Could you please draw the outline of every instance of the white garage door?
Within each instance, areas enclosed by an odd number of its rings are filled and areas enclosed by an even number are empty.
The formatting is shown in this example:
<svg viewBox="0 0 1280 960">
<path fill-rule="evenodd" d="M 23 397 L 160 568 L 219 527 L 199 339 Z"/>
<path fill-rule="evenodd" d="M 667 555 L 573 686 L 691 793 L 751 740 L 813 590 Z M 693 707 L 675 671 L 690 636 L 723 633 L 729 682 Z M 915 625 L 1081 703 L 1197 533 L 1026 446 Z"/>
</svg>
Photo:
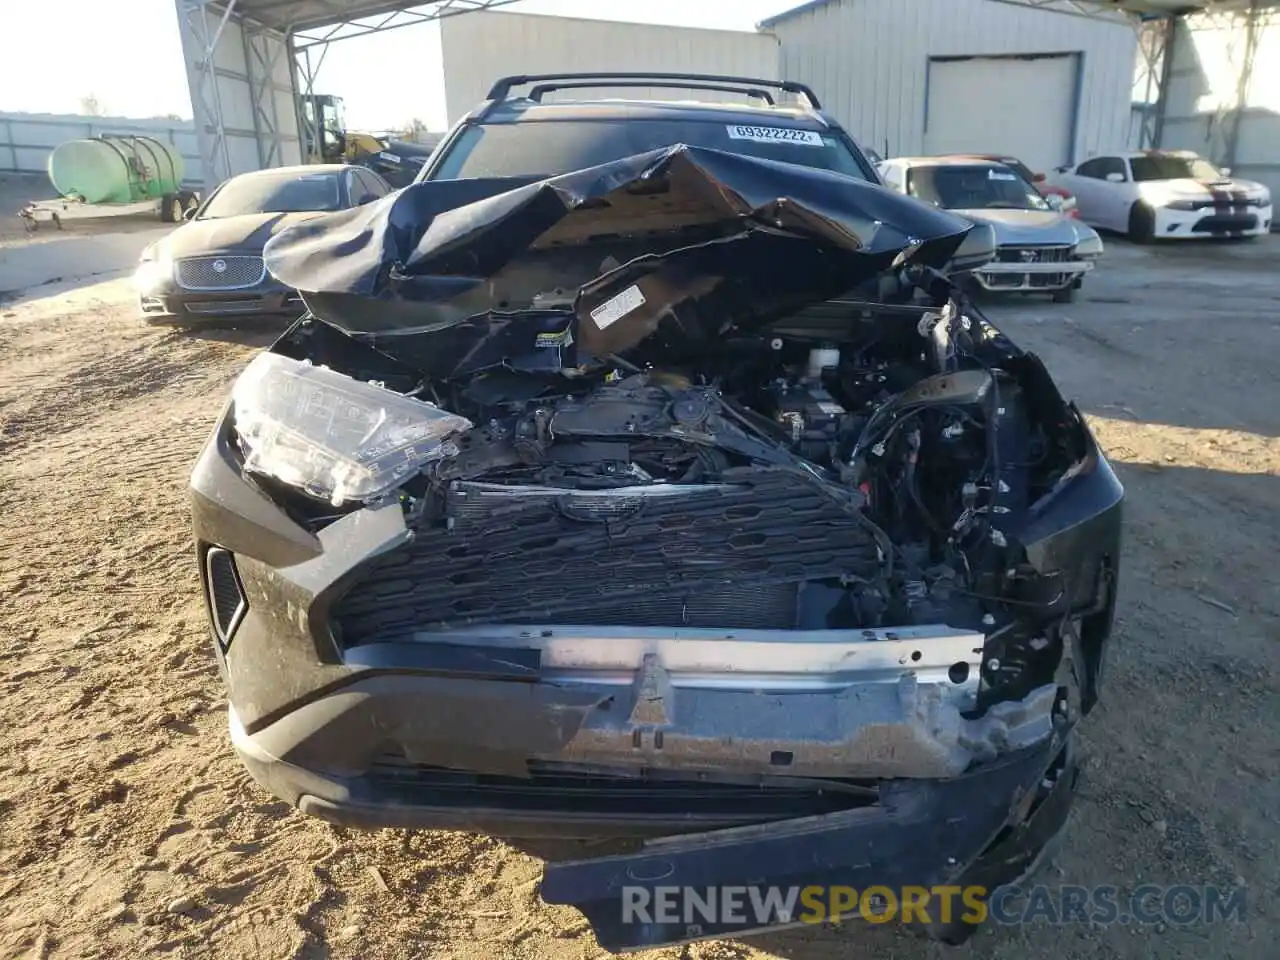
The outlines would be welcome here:
<svg viewBox="0 0 1280 960">
<path fill-rule="evenodd" d="M 925 151 L 930 154 L 961 152 L 1006 153 L 1017 157 L 1039 172 L 1072 161 L 1070 143 L 1078 60 L 1073 54 L 1036 57 L 977 57 L 961 59 L 935 59 L 930 62 L 925 140 Z"/>
</svg>

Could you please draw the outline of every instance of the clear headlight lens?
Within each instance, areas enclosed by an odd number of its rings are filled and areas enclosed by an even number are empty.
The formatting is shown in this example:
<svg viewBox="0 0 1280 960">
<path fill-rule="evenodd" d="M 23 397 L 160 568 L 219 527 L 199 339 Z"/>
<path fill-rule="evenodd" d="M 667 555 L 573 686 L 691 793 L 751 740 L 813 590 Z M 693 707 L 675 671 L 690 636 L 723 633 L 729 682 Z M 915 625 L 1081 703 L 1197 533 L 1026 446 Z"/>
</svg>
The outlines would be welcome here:
<svg viewBox="0 0 1280 960">
<path fill-rule="evenodd" d="M 1103 253 L 1104 247 L 1101 238 L 1095 232 L 1078 240 L 1074 250 L 1075 257 L 1090 259 L 1100 257 Z"/>
<path fill-rule="evenodd" d="M 142 294 L 152 294 L 172 278 L 173 270 L 173 262 L 169 257 L 144 260 L 139 264 L 134 276 L 135 288 Z"/>
<path fill-rule="evenodd" d="M 385 496 L 430 462 L 457 454 L 457 448 L 447 439 L 472 427 L 471 421 L 437 407 L 327 369 L 266 352 L 253 360 L 235 385 L 232 393 L 234 426 L 244 448 L 246 469 L 275 479 L 335 505 L 353 501 L 370 502 Z"/>
<path fill-rule="evenodd" d="M 1212 205 L 1212 201 L 1199 198 L 1177 198 L 1166 203 L 1165 206 L 1171 209 L 1185 211 L 1195 211 Z"/>
</svg>

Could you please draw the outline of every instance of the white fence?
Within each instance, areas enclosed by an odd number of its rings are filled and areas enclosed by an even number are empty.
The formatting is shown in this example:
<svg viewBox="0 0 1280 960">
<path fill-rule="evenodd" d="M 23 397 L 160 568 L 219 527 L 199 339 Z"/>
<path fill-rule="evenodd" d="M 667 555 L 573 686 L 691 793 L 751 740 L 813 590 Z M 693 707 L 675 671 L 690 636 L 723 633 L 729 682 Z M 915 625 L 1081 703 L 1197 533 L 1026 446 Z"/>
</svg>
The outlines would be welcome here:
<svg viewBox="0 0 1280 960">
<path fill-rule="evenodd" d="M 146 135 L 173 145 L 184 159 L 184 183 L 199 185 L 203 180 L 200 157 L 193 122 L 186 120 L 154 119 L 139 119 L 116 117 L 0 112 L 0 170 L 7 171 L 45 173 L 49 155 L 56 146 L 67 140 L 106 135 Z"/>
</svg>

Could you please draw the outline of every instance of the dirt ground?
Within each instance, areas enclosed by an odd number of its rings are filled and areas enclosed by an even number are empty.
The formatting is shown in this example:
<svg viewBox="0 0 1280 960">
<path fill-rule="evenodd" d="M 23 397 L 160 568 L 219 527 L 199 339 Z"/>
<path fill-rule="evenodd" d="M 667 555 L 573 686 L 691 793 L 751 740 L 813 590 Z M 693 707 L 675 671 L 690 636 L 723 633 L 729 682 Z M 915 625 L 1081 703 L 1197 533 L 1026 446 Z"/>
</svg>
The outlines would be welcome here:
<svg viewBox="0 0 1280 960">
<path fill-rule="evenodd" d="M 228 745 L 222 692 L 210 654 L 189 543 L 184 481 L 230 382 L 272 331 L 183 332 L 149 327 L 137 320 L 125 280 L 81 285 L 64 279 L 0 302 L 0 957 L 453 958 L 588 958 L 603 954 L 576 911 L 543 905 L 538 896 L 539 861 L 499 841 L 454 833 L 349 832 L 304 817 L 266 795 L 241 771 Z M 990 928 L 954 953 L 897 927 L 812 928 L 645 954 L 664 958 L 1077 958 L 1274 957 L 1280 933 L 1280 611 L 1275 551 L 1280 538 L 1280 273 L 1280 237 L 1257 243 L 1139 249 L 1117 241 L 1076 305 L 1010 300 L 989 311 L 1018 342 L 1042 353 L 1064 388 L 1088 413 L 1128 490 L 1121 605 L 1102 704 L 1082 728 L 1087 764 L 1065 846 L 1046 878 L 1052 884 L 1245 884 L 1245 922 L 1214 925 Z"/>
</svg>

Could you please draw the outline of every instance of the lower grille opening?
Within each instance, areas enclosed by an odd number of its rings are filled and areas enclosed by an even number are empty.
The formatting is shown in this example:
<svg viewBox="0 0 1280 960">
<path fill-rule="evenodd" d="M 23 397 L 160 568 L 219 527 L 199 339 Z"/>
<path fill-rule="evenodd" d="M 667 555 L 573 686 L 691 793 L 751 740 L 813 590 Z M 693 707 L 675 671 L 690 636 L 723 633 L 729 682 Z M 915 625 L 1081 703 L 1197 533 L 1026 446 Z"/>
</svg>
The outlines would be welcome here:
<svg viewBox="0 0 1280 960">
<path fill-rule="evenodd" d="M 188 301 L 185 305 L 188 312 L 200 314 L 251 314 L 261 312 L 265 309 L 266 301 L 260 297 L 241 300 L 213 301 Z"/>
<path fill-rule="evenodd" d="M 1257 228 L 1258 220 L 1257 215 L 1231 214 L 1218 214 L 1210 216 L 1202 217 L 1192 229 L 1197 232 L 1223 232 L 1252 230 Z"/>
<path fill-rule="evenodd" d="M 1010 287 L 1015 288 L 1023 286 L 1027 281 L 1027 274 L 1000 273 L 988 274 L 988 284 L 993 287 Z"/>
<path fill-rule="evenodd" d="M 635 777 L 613 775 L 600 771 L 576 769 L 569 765 L 529 760 L 527 778 L 473 773 L 418 763 L 391 751 L 377 756 L 368 776 L 380 797 L 393 796 L 405 803 L 449 807 L 490 807 L 526 811 L 566 810 L 576 813 L 657 817 L 672 815 L 693 819 L 749 821 L 825 814 L 874 804 L 879 799 L 875 787 L 849 781 L 799 781 L 789 786 L 782 777 L 741 778 L 738 782 L 707 782 L 694 775 L 678 776 L 660 771 L 644 771 Z"/>
<path fill-rule="evenodd" d="M 232 552 L 217 547 L 208 549 L 205 559 L 206 581 L 211 613 L 216 633 L 224 648 L 229 644 L 247 608 L 246 601 Z"/>
<path fill-rule="evenodd" d="M 1034 274 L 1030 276 L 1030 285 L 1034 287 L 1042 287 L 1055 288 L 1063 286 L 1068 281 L 1068 275 L 1060 273 L 1047 273 L 1045 274 Z"/>
</svg>

